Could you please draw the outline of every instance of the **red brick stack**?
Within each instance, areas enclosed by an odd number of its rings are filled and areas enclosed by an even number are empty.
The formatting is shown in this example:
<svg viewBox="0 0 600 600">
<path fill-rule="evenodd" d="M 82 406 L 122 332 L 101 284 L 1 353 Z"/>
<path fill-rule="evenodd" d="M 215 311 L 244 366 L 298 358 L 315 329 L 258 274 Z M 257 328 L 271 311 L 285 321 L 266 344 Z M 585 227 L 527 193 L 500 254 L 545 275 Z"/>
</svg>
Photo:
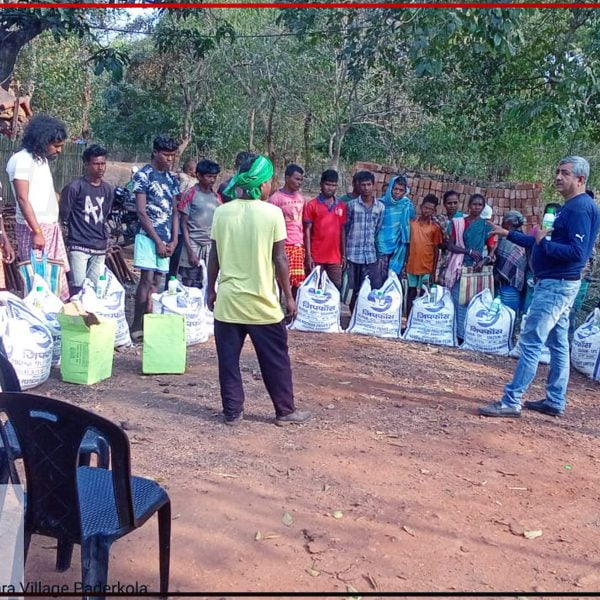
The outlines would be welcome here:
<svg viewBox="0 0 600 600">
<path fill-rule="evenodd" d="M 457 191 L 463 210 L 466 210 L 467 202 L 470 195 L 474 193 L 481 193 L 492 208 L 494 214 L 493 219 L 495 223 L 500 223 L 502 215 L 509 210 L 518 210 L 523 214 L 526 220 L 526 229 L 534 224 L 539 224 L 543 208 L 541 204 L 541 183 L 495 183 L 465 180 L 443 174 L 405 170 L 368 162 L 357 162 L 353 171 L 366 170 L 374 173 L 378 198 L 384 193 L 390 179 L 396 174 L 405 174 L 410 190 L 410 196 L 417 207 L 425 195 L 432 193 L 442 200 L 443 193 L 450 189 Z"/>
</svg>

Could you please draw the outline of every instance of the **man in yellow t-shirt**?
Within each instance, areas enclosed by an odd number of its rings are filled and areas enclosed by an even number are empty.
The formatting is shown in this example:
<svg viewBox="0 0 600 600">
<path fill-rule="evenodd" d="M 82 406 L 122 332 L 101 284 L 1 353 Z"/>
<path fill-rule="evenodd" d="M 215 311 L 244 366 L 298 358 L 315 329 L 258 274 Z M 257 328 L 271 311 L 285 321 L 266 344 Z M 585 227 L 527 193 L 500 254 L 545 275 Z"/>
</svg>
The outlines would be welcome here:
<svg viewBox="0 0 600 600">
<path fill-rule="evenodd" d="M 240 355 L 246 336 L 250 336 L 256 352 L 264 382 L 275 408 L 275 423 L 281 426 L 291 423 L 303 423 L 310 419 L 311 412 L 296 410 L 294 403 L 292 379 L 284 316 L 278 300 L 276 278 L 283 291 L 289 313 L 295 317 L 296 306 L 290 287 L 285 245 L 287 235 L 283 214 L 279 208 L 266 202 L 270 192 L 274 166 L 266 157 L 258 156 L 249 159 L 241 165 L 238 174 L 232 178 L 224 193 L 232 195 L 238 187 L 244 191 L 243 198 L 230 201 L 215 210 L 211 233 L 212 243 L 208 268 L 208 307 L 214 311 L 214 331 L 219 367 L 219 377 L 225 421 L 226 425 L 239 425 L 243 418 L 244 396 L 239 363 Z M 218 274 L 218 293 L 214 290 Z"/>
</svg>

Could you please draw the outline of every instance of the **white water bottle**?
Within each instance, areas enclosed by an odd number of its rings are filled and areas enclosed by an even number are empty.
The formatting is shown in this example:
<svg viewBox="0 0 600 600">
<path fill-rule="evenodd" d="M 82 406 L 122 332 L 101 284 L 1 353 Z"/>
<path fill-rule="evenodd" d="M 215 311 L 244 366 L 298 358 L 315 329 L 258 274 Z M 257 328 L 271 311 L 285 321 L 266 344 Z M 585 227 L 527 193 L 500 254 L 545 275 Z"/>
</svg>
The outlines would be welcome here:
<svg viewBox="0 0 600 600">
<path fill-rule="evenodd" d="M 35 290 L 33 301 L 33 304 L 36 308 L 41 309 L 43 304 L 43 287 L 41 286 L 37 286 Z"/>
<path fill-rule="evenodd" d="M 491 305 L 490 306 L 489 312 L 494 315 L 498 313 L 500 309 L 501 305 L 501 301 L 500 297 L 495 297 Z"/>
<path fill-rule="evenodd" d="M 96 295 L 98 299 L 102 299 L 105 297 L 107 289 L 107 280 L 106 275 L 100 275 L 97 282 L 96 287 Z"/>
<path fill-rule="evenodd" d="M 168 284 L 168 295 L 176 295 L 177 293 L 178 285 L 178 281 L 176 277 L 172 275 L 169 279 Z"/>
<path fill-rule="evenodd" d="M 431 284 L 429 294 L 430 292 L 430 297 L 433 302 L 437 302 L 438 300 L 438 288 L 437 284 L 433 283 L 435 284 Z"/>
<path fill-rule="evenodd" d="M 544 215 L 542 221 L 542 229 L 552 229 L 556 219 L 555 208 L 548 208 L 546 213 Z M 546 234 L 546 240 L 551 240 L 551 233 Z"/>
</svg>

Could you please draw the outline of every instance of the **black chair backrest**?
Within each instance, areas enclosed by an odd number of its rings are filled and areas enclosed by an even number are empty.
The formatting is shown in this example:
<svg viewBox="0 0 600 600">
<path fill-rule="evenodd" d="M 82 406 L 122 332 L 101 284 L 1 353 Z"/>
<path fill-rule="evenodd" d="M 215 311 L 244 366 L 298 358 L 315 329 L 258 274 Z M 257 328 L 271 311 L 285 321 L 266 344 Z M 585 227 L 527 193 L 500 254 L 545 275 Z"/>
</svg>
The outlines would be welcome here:
<svg viewBox="0 0 600 600">
<path fill-rule="evenodd" d="M 87 431 L 91 429 L 104 437 L 110 445 L 113 485 L 120 527 L 129 528 L 135 527 L 131 495 L 130 478 L 131 474 L 129 441 L 124 431 L 112 422 L 89 411 L 55 399 L 27 393 L 4 392 L 0 394 L 0 411 L 5 412 L 15 430 L 22 453 L 25 470 L 27 495 L 26 524 L 27 532 L 40 534 L 75 542 L 81 540 L 81 527 L 76 475 L 81 441 Z"/>
<path fill-rule="evenodd" d="M 21 386 L 14 368 L 11 363 L 2 350 L 0 350 L 0 383 L 1 391 L 10 392 L 21 392 Z"/>
</svg>

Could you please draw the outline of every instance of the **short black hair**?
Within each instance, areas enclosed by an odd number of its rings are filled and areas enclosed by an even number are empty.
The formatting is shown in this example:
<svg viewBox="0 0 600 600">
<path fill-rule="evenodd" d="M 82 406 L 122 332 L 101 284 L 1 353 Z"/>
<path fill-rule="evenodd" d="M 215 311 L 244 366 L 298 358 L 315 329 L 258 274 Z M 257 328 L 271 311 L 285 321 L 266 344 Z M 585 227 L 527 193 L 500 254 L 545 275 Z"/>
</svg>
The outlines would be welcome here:
<svg viewBox="0 0 600 600">
<path fill-rule="evenodd" d="M 323 172 L 321 176 L 320 181 L 321 183 L 328 182 L 334 183 L 338 183 L 339 179 L 338 172 L 332 169 L 328 169 Z"/>
<path fill-rule="evenodd" d="M 247 151 L 239 151 L 235 158 L 235 169 L 239 169 L 240 165 L 245 162 L 248 158 L 256 158 L 257 156 L 255 153 Z"/>
<path fill-rule="evenodd" d="M 246 158 L 240 165 L 238 171 L 239 173 L 243 173 L 249 171 L 255 161 L 258 157 L 258 155 L 254 154 L 252 154 L 252 155 Z"/>
<path fill-rule="evenodd" d="M 302 175 L 304 175 L 304 169 L 302 169 L 299 165 L 292 163 L 287 166 L 285 170 L 284 175 L 287 177 L 291 176 L 295 173 L 297 172 Z"/>
<path fill-rule="evenodd" d="M 484 205 L 484 208 L 486 204 L 486 200 L 485 198 L 482 194 L 478 193 L 473 193 L 469 198 L 468 202 L 468 206 L 470 206 L 475 200 L 480 199 Z"/>
<path fill-rule="evenodd" d="M 445 204 L 447 200 L 449 197 L 454 195 L 458 197 L 456 198 L 459 198 L 459 194 L 457 191 L 450 189 L 443 194 L 443 203 Z"/>
<path fill-rule="evenodd" d="M 41 114 L 33 117 L 29 122 L 25 128 L 22 143 L 23 148 L 38 159 L 45 158 L 48 147 L 51 143 L 61 142 L 66 140 L 67 136 L 66 126 L 61 121 L 48 115 Z"/>
<path fill-rule="evenodd" d="M 82 157 L 83 162 L 87 163 L 93 158 L 101 157 L 103 156 L 107 156 L 108 152 L 105 148 L 97 144 L 94 144 L 90 146 L 83 152 Z"/>
<path fill-rule="evenodd" d="M 423 199 L 421 203 L 422 204 L 429 203 L 427 204 L 432 204 L 437 207 L 439 203 L 439 199 L 438 198 L 435 194 L 431 193 L 428 193 Z"/>
<path fill-rule="evenodd" d="M 156 151 L 174 152 L 179 148 L 179 143 L 173 138 L 166 135 L 159 135 L 154 139 L 153 144 L 153 150 Z"/>
<path fill-rule="evenodd" d="M 365 170 L 356 173 L 354 177 L 358 183 L 362 183 L 364 181 L 370 181 L 375 184 L 375 178 L 373 173 L 369 171 Z"/>
<path fill-rule="evenodd" d="M 195 170 L 197 174 L 203 175 L 208 174 L 212 175 L 216 175 L 220 173 L 220 166 L 215 162 L 207 159 L 203 159 L 197 163 Z"/>
</svg>

